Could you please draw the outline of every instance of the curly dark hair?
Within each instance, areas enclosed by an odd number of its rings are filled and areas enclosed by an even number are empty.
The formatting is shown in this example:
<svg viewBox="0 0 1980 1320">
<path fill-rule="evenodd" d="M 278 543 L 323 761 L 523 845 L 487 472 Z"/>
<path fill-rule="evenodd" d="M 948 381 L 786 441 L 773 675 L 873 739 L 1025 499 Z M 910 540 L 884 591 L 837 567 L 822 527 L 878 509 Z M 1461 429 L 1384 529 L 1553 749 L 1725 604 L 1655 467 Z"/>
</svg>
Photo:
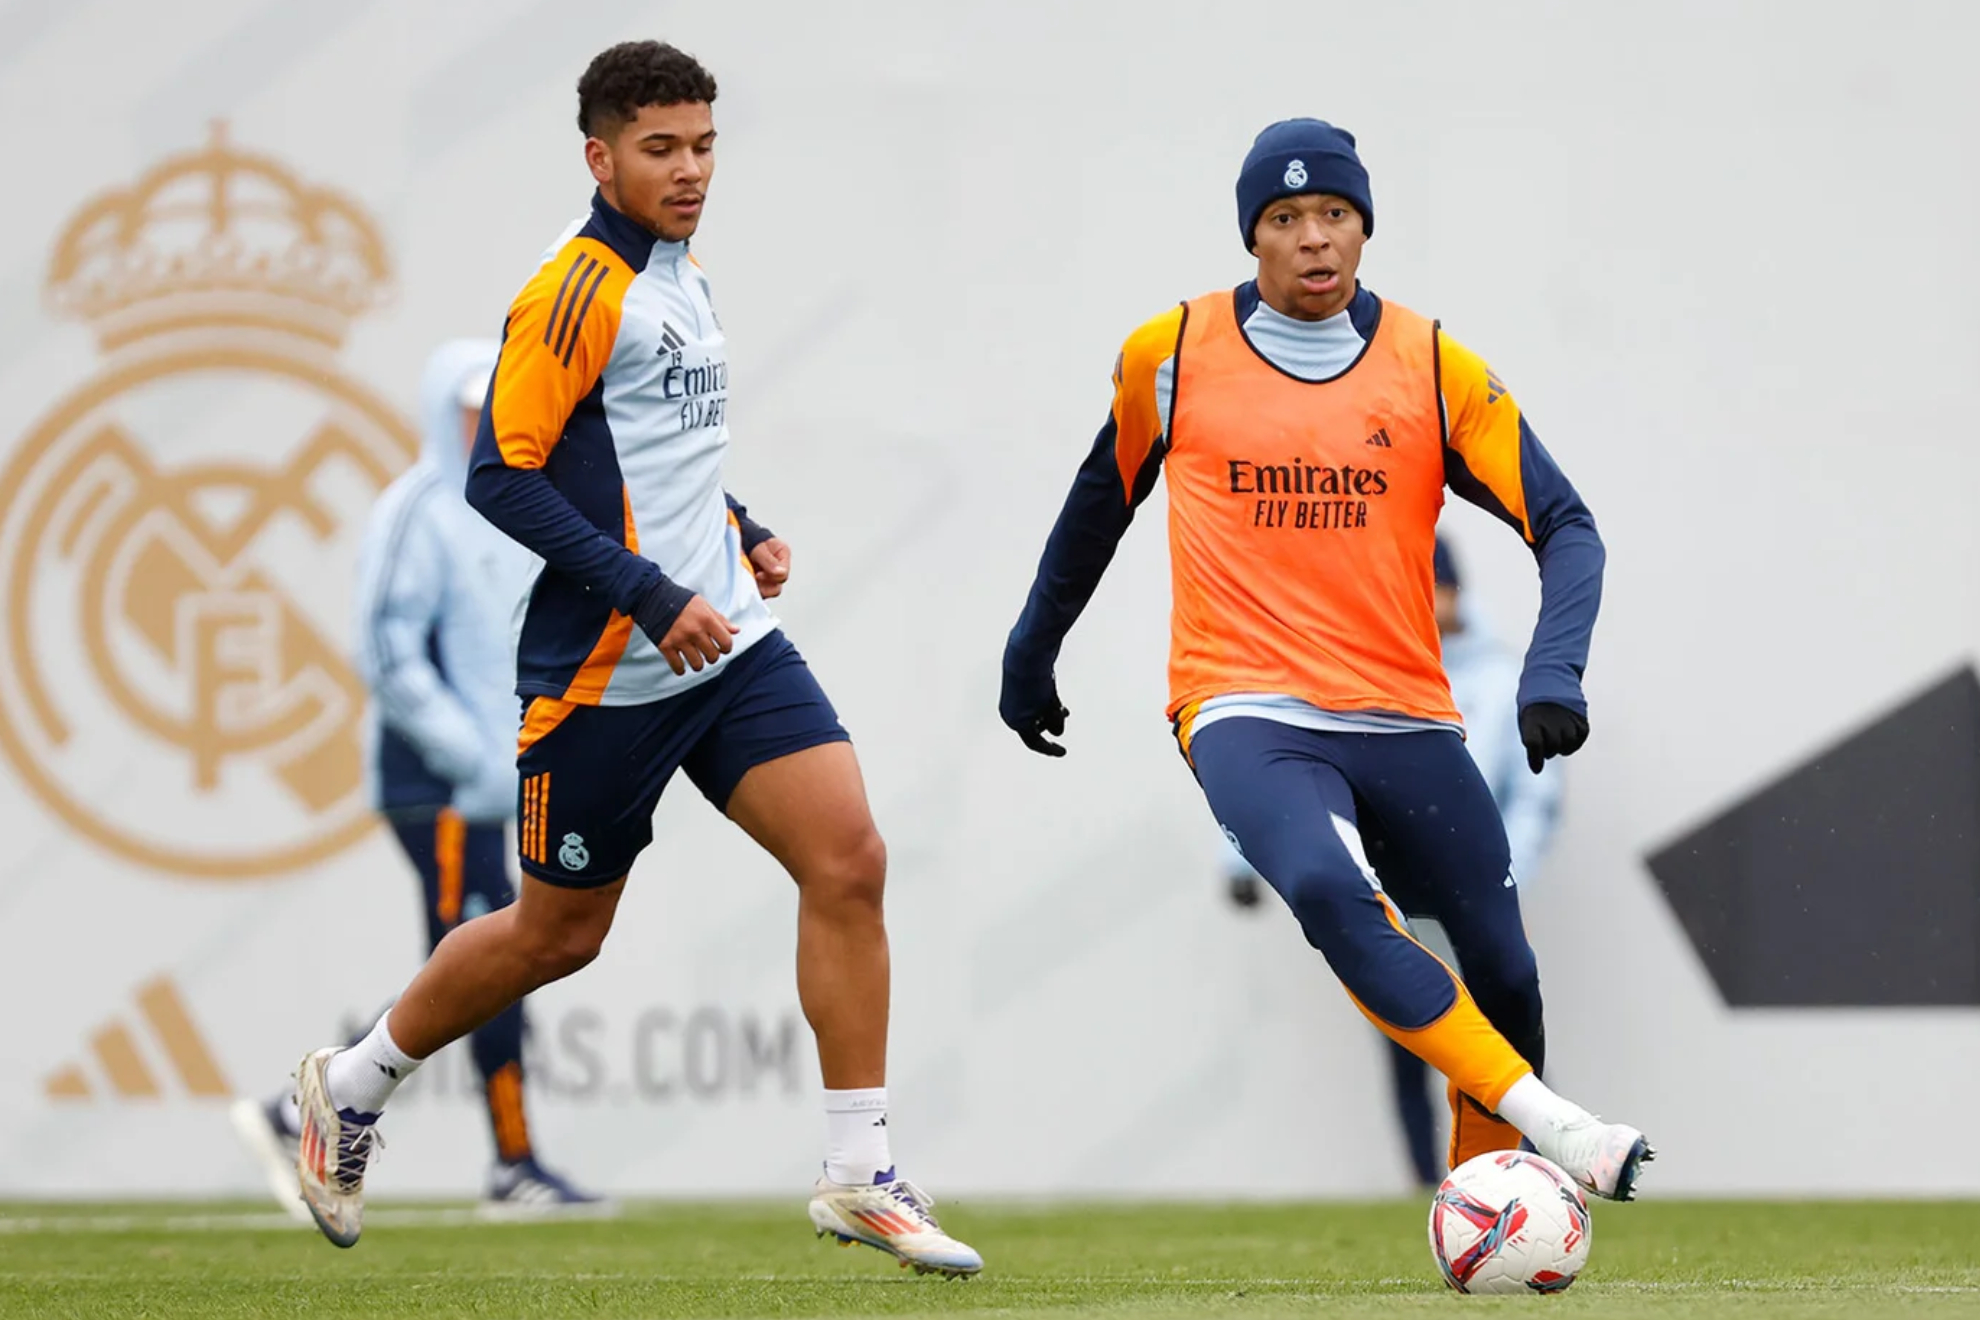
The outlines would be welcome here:
<svg viewBox="0 0 1980 1320">
<path fill-rule="evenodd" d="M 587 136 L 606 137 L 635 117 L 642 106 L 716 101 L 717 87 L 714 77 L 694 58 L 670 44 L 652 40 L 618 43 L 594 57 L 578 82 L 578 126 Z"/>
</svg>

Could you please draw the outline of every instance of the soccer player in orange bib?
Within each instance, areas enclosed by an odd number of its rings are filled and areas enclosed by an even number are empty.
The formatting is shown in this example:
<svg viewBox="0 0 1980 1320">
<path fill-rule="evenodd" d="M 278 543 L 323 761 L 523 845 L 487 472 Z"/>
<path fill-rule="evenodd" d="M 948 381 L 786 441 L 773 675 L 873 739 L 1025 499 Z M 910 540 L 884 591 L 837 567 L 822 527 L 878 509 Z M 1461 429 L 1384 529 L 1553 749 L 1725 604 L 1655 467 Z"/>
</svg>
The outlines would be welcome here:
<svg viewBox="0 0 1980 1320">
<path fill-rule="evenodd" d="M 1462 724 L 1441 663 L 1433 600 L 1433 538 L 1446 487 L 1502 519 L 1531 545 L 1539 565 L 1543 604 L 1521 677 L 1519 726 L 1531 767 L 1580 749 L 1588 730 L 1581 680 L 1599 601 L 1605 553 L 1592 517 L 1493 371 L 1434 323 L 1361 287 L 1355 275 L 1374 222 L 1368 177 L 1350 134 L 1323 121 L 1297 118 L 1265 128 L 1245 159 L 1236 188 L 1240 234 L 1257 259 L 1256 280 L 1192 300 L 1147 322 L 1128 338 L 1115 367 L 1113 406 L 1049 537 L 1029 598 L 1005 648 L 1000 714 L 1034 751 L 1059 757 L 1066 718 L 1053 675 L 1058 651 L 1163 467 L 1168 471 L 1173 610 L 1169 713 L 1180 746 L 1226 835 L 1281 896 L 1366 1016 L 1450 1080 L 1451 1164 L 1526 1141 L 1596 1195 L 1628 1201 L 1653 1150 L 1637 1128 L 1603 1122 L 1540 1081 L 1545 1042 L 1536 961 L 1523 929 L 1506 836 L 1489 789 L 1462 742 Z M 1449 968 L 1408 934 L 1404 913 L 1437 918 L 1448 933 L 1460 970 Z"/>
</svg>

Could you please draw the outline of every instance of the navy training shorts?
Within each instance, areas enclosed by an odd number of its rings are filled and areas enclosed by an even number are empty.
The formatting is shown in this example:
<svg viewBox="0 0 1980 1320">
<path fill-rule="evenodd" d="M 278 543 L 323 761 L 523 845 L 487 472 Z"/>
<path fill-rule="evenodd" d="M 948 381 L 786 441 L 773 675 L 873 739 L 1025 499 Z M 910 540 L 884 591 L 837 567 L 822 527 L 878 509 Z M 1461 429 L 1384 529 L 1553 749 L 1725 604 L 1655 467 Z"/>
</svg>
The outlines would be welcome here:
<svg viewBox="0 0 1980 1320">
<path fill-rule="evenodd" d="M 632 706 L 589 706 L 536 697 L 525 704 L 525 726 L 555 722 L 549 730 L 518 755 L 520 867 L 525 873 L 559 887 L 588 888 L 607 884 L 628 872 L 635 858 L 652 840 L 652 819 L 663 790 L 679 768 L 718 810 L 725 810 L 732 792 L 751 768 L 809 748 L 850 738 L 799 651 L 779 630 L 729 660 L 718 675 L 678 696 Z"/>
</svg>

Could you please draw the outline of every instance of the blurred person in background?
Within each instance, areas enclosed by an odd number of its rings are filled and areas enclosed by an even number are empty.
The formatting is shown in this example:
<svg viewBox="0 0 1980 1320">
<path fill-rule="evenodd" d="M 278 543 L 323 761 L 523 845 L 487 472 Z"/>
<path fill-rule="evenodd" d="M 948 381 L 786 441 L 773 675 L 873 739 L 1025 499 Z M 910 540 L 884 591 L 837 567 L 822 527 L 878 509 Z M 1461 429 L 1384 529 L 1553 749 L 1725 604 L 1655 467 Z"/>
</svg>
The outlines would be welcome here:
<svg viewBox="0 0 1980 1320">
<path fill-rule="evenodd" d="M 1055 661 L 1141 503 L 1167 471 L 1172 589 L 1169 715 L 1177 742 L 1219 824 L 1281 896 L 1358 1007 L 1378 1028 L 1451 1079 L 1452 1164 L 1528 1142 L 1592 1194 L 1627 1201 L 1652 1150 L 1640 1129 L 1603 1121 L 1542 1082 L 1546 1039 L 1537 964 L 1523 927 L 1504 826 L 1484 778 L 1462 742 L 1463 724 L 1440 660 L 1435 611 L 1434 536 L 1446 488 L 1506 522 L 1533 551 L 1541 581 L 1541 612 L 1519 681 L 1519 730 L 1531 767 L 1582 748 L 1589 731 L 1581 679 L 1599 606 L 1605 553 L 1591 513 L 1486 362 L 1432 321 L 1363 288 L 1355 277 L 1374 222 L 1369 178 L 1352 135 L 1319 119 L 1292 119 L 1262 130 L 1238 171 L 1237 220 L 1256 278 L 1188 301 L 1146 322 L 1124 342 L 1113 369 L 1113 406 L 1065 500 L 1004 653 L 1000 716 L 1034 752 L 1060 757 L 1068 713 L 1056 690 Z M 1411 936 L 1402 912 L 1438 917 L 1461 958 L 1462 977 Z"/>
<path fill-rule="evenodd" d="M 1475 601 L 1463 591 L 1459 568 L 1449 542 L 1440 536 L 1434 550 L 1435 614 L 1444 665 L 1456 707 L 1464 718 L 1467 749 L 1483 774 L 1504 822 L 1513 873 L 1523 894 L 1528 893 L 1552 839 L 1560 805 L 1561 771 L 1558 761 L 1546 762 L 1535 775 L 1519 736 L 1517 695 L 1521 668 L 1519 655 L 1495 637 Z M 1430 1070 L 1415 1054 L 1385 1037 L 1396 1109 L 1414 1176 L 1426 1188 L 1442 1181 L 1443 1167 L 1438 1158 Z M 1253 910 L 1261 901 L 1262 878 L 1224 837 L 1221 864 L 1232 903 Z M 1411 925 L 1420 940 L 1449 962 L 1456 958 L 1433 918 L 1412 916 Z"/>
<path fill-rule="evenodd" d="M 430 357 L 420 387 L 423 456 L 382 494 L 370 516 L 360 564 L 356 600 L 357 669 L 372 695 L 368 733 L 375 802 L 420 878 L 429 949 L 460 923 L 512 903 L 508 837 L 518 798 L 513 748 L 520 715 L 513 682 L 510 617 L 533 569 L 533 557 L 467 506 L 464 496 L 466 464 L 500 348 L 494 340 L 457 340 L 443 344 Z M 496 1151 L 485 1189 L 485 1209 L 508 1213 L 598 1212 L 605 1204 L 538 1163 L 524 1106 L 524 1007 L 518 1001 L 472 1033 L 469 1047 L 482 1084 Z M 233 1121 L 283 1207 L 308 1220 L 297 1193 L 296 1165 L 299 1125 L 295 1091 L 287 1087 L 274 1097 L 236 1101 Z"/>
</svg>

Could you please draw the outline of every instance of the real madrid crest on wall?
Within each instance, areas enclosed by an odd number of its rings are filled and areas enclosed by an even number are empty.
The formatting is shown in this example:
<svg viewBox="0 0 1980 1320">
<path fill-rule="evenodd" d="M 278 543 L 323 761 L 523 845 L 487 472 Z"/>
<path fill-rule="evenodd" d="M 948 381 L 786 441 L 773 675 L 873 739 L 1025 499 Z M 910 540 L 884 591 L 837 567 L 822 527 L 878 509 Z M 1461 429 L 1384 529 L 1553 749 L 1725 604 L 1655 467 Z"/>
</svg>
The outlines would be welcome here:
<svg viewBox="0 0 1980 1320">
<path fill-rule="evenodd" d="M 96 374 L 48 410 L 14 445 L 0 482 L 0 590 L 4 590 L 6 660 L 0 664 L 0 748 L 37 795 L 73 829 L 130 860 L 186 877 L 225 879 L 274 875 L 330 857 L 370 829 L 361 744 L 362 689 L 346 659 L 351 583 L 366 515 L 378 492 L 417 455 L 415 434 L 392 408 L 340 369 L 336 354 L 352 321 L 377 305 L 390 286 L 391 269 L 378 227 L 349 199 L 303 181 L 278 162 L 234 147 L 219 124 L 204 149 L 159 163 L 134 185 L 90 200 L 59 236 L 46 283 L 52 308 L 89 324 L 104 355 Z"/>
</svg>

